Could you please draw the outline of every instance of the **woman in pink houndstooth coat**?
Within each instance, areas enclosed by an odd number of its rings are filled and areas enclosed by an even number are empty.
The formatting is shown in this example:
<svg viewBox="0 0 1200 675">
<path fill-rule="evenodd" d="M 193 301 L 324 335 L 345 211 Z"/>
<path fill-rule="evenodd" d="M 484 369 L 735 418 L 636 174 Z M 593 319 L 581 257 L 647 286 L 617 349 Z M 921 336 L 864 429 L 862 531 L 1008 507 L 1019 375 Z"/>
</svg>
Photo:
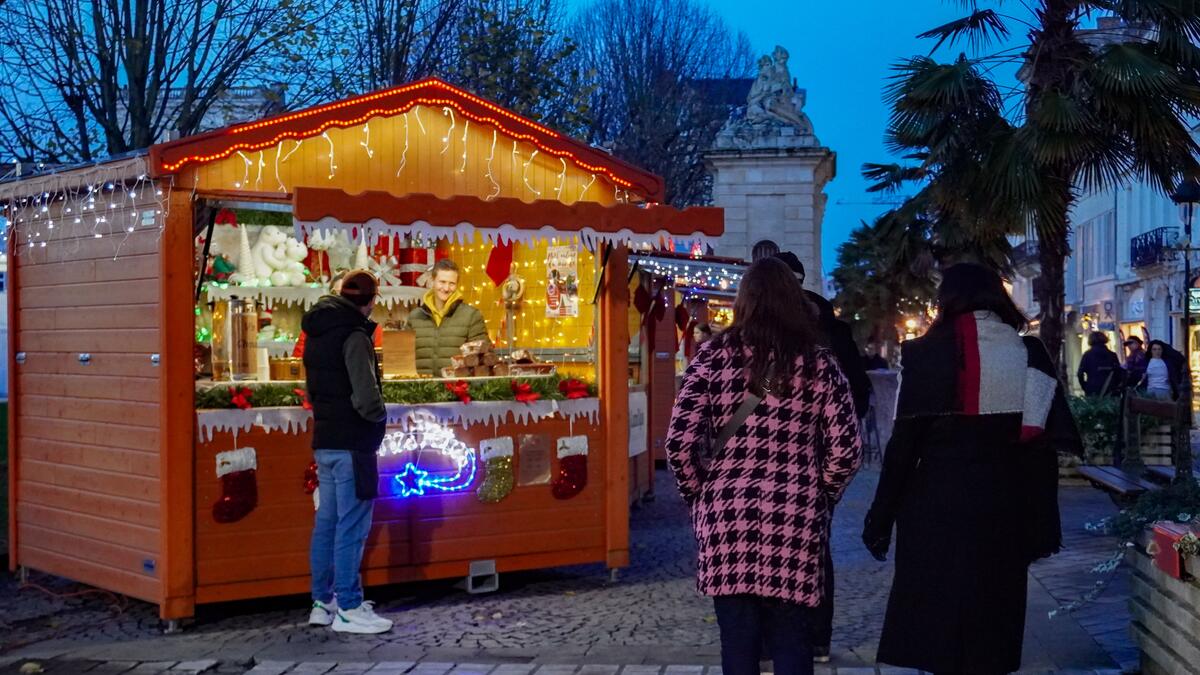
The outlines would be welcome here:
<svg viewBox="0 0 1200 675">
<path fill-rule="evenodd" d="M 850 389 L 831 352 L 817 344 L 814 312 L 788 266 L 772 257 L 752 264 L 741 280 L 731 328 L 704 344 L 687 370 L 667 435 L 667 457 L 691 512 L 698 545 L 697 581 L 700 592 L 713 597 L 722 641 L 722 662 L 725 675 L 757 675 L 764 640 L 778 675 L 812 673 L 812 648 L 808 636 L 809 610 L 820 602 L 830 512 L 859 466 L 861 455 L 860 434 Z M 701 451 L 735 415 L 749 390 L 761 396 L 761 401 L 710 458 Z"/>
</svg>

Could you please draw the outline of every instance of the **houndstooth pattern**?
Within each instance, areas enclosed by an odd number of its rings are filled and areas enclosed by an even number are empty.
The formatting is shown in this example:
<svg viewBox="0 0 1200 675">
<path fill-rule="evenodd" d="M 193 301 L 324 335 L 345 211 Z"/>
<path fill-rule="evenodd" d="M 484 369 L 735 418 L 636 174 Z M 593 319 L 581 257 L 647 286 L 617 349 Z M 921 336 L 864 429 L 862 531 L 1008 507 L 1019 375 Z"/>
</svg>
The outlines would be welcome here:
<svg viewBox="0 0 1200 675">
<path fill-rule="evenodd" d="M 677 398 L 666 442 L 667 458 L 691 511 L 698 544 L 697 584 L 700 592 L 711 596 L 750 594 L 815 606 L 820 601 L 824 570 L 821 564 L 831 510 L 861 463 L 861 441 L 849 386 L 829 350 L 817 350 L 810 378 L 805 378 L 800 358 L 789 398 L 768 395 L 712 461 L 706 481 L 701 482 L 691 453 L 697 441 L 715 436 L 741 403 L 745 390 L 744 368 L 749 352 L 738 353 L 721 338 L 705 344 L 689 367 Z"/>
</svg>

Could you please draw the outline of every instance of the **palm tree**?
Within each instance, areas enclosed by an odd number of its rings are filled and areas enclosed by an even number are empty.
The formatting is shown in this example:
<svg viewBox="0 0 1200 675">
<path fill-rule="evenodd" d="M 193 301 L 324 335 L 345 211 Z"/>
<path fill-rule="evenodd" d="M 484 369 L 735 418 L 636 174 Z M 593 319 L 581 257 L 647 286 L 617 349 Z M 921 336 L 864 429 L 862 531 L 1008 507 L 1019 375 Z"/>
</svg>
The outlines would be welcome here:
<svg viewBox="0 0 1200 675">
<path fill-rule="evenodd" d="M 921 223 L 929 229 L 933 249 L 940 263 L 968 260 L 985 264 L 1007 275 L 1011 248 L 1008 236 L 1023 231 L 1025 222 L 1023 210 L 1011 200 L 1003 199 L 989 188 L 991 166 L 988 161 L 1010 142 L 1015 130 L 1001 112 L 1002 98 L 995 83 L 974 63 L 962 56 L 951 64 L 940 64 L 927 57 L 917 57 L 899 65 L 886 93 L 893 110 L 886 135 L 888 146 L 916 165 L 865 163 L 862 174 L 873 183 L 868 191 L 896 191 L 909 182 L 920 184 L 920 190 L 880 223 L 891 226 Z"/>
<path fill-rule="evenodd" d="M 999 13 L 1002 1 L 960 0 L 971 14 L 922 34 L 938 41 L 933 49 L 965 40 L 976 52 L 1010 36 L 1013 23 L 1027 28 L 1027 40 L 1016 48 L 941 65 L 923 56 L 900 63 L 898 78 L 890 88 L 894 110 L 889 134 L 901 147 L 922 149 L 921 168 L 949 181 L 937 201 L 961 204 L 982 219 L 963 219 L 961 225 L 999 227 L 1009 217 L 988 218 L 990 208 L 1015 207 L 1030 218 L 1038 237 L 1042 282 L 1038 294 L 1041 337 L 1057 359 L 1063 339 L 1065 257 L 1070 253 L 1068 215 L 1078 189 L 1108 189 L 1132 179 L 1144 179 L 1169 193 L 1183 176 L 1200 174 L 1196 156 L 1200 149 L 1191 136 L 1188 121 L 1200 115 L 1200 2 L 1193 0 L 1024 0 L 1032 16 L 1027 20 Z M 1019 64 L 1022 86 L 1009 89 L 1020 97 L 1011 123 L 985 118 L 994 112 L 1004 119 L 1004 98 L 990 73 L 1003 63 Z M 976 172 L 961 163 L 965 156 L 950 126 L 981 121 L 986 140 L 977 144 Z M 1105 13 L 1098 29 L 1083 28 L 1082 20 Z M 963 110 L 980 112 L 983 117 L 955 118 Z"/>
<path fill-rule="evenodd" d="M 841 311 L 842 318 L 849 321 L 854 329 L 856 339 L 884 344 L 896 344 L 897 328 L 901 316 L 923 313 L 934 297 L 935 285 L 931 274 L 933 254 L 933 245 L 928 219 L 920 216 L 910 221 L 908 212 L 897 210 L 883 215 L 873 224 L 862 223 L 838 249 L 838 264 L 831 274 L 838 291 L 834 301 Z"/>
</svg>

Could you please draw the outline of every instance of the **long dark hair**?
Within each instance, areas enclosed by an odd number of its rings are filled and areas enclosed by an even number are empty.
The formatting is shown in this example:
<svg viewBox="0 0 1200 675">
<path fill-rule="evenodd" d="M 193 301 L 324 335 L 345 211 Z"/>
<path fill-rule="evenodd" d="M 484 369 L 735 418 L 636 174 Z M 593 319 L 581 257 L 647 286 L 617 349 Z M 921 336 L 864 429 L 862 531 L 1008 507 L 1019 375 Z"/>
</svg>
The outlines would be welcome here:
<svg viewBox="0 0 1200 675">
<path fill-rule="evenodd" d="M 772 363 L 776 364 L 774 376 L 770 385 L 773 390 L 787 392 L 797 357 L 811 355 L 817 344 L 816 311 L 790 269 L 783 261 L 768 257 L 753 263 L 743 275 L 734 304 L 734 319 L 729 329 L 722 334 L 735 346 L 750 348 L 750 359 L 747 365 L 747 374 L 751 383 L 763 382 Z"/>
<path fill-rule="evenodd" d="M 941 327 L 952 325 L 954 320 L 959 316 L 977 311 L 988 311 L 996 315 L 1003 322 L 1020 332 L 1027 328 L 1027 319 L 1008 294 L 999 275 L 991 269 L 974 263 L 958 263 L 944 270 L 937 295 L 938 317 L 935 325 Z"/>
</svg>

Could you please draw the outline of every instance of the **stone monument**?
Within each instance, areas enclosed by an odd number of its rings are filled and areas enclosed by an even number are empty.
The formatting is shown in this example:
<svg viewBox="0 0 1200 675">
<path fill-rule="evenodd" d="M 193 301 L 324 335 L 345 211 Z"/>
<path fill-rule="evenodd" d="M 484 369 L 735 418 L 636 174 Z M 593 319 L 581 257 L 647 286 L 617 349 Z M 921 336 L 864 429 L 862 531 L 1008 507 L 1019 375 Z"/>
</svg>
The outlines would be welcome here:
<svg viewBox="0 0 1200 675">
<path fill-rule="evenodd" d="M 793 251 L 806 266 L 806 288 L 822 291 L 821 228 L 827 198 L 823 191 L 836 172 L 836 153 L 821 145 L 805 112 L 805 91 L 796 87 L 788 68 L 788 52 L 778 45 L 772 54 L 759 59 L 757 76 L 751 87 L 745 107 L 737 109 L 718 134 L 714 146 L 704 157 L 713 177 L 713 204 L 725 208 L 725 233 L 715 245 L 715 255 L 753 260 L 780 251 Z"/>
</svg>

